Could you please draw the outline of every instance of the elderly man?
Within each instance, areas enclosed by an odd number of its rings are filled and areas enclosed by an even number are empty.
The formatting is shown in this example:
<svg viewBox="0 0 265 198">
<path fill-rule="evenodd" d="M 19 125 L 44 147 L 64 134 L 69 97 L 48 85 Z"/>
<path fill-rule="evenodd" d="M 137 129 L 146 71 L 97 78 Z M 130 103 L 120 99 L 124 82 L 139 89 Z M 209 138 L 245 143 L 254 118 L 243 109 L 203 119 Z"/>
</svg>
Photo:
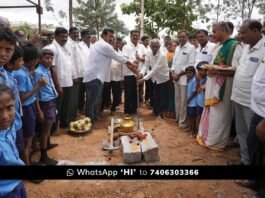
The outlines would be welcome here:
<svg viewBox="0 0 265 198">
<path fill-rule="evenodd" d="M 185 74 L 185 68 L 190 65 L 194 65 L 195 58 L 196 54 L 196 49 L 193 45 L 188 42 L 188 33 L 185 31 L 179 31 L 178 34 L 179 43 L 180 45 L 176 48 L 171 69 L 175 87 L 175 102 L 176 116 L 176 120 L 178 123 L 180 128 L 186 128 L 187 126 L 186 122 L 187 108 L 187 78 Z"/>
<path fill-rule="evenodd" d="M 154 98 L 153 111 L 156 116 L 159 116 L 163 118 L 163 113 L 166 111 L 167 107 L 167 92 L 168 86 L 167 82 L 169 79 L 169 69 L 166 58 L 166 54 L 162 53 L 160 49 L 160 44 L 158 39 L 153 39 L 150 46 L 152 51 L 152 53 L 148 53 L 145 60 L 145 63 L 138 76 L 139 81 L 138 79 L 137 83 L 142 85 L 145 80 L 153 79 L 151 80 L 154 84 Z"/>
<path fill-rule="evenodd" d="M 3 27 L 10 27 L 10 23 L 8 19 L 4 17 L 0 16 L 0 28 Z"/>
<path fill-rule="evenodd" d="M 86 107 L 85 114 L 93 120 L 94 120 L 94 111 L 95 105 L 99 92 L 100 87 L 102 87 L 103 83 L 110 81 L 111 60 L 114 59 L 123 64 L 127 64 L 127 67 L 134 72 L 137 73 L 137 65 L 131 62 L 126 58 L 122 55 L 115 51 L 111 44 L 114 38 L 114 31 L 111 29 L 104 29 L 101 35 L 102 39 L 98 41 L 92 46 L 90 51 L 89 58 L 86 71 L 85 70 L 84 78 L 83 82 L 85 83 L 86 93 Z"/>
<path fill-rule="evenodd" d="M 248 44 L 244 49 L 237 69 L 235 74 L 234 79 L 231 98 L 235 103 L 235 116 L 237 136 L 239 141 L 240 146 L 241 162 L 238 162 L 245 165 L 249 164 L 249 158 L 247 145 L 246 140 L 250 126 L 251 118 L 253 117 L 253 113 L 250 108 L 251 102 L 251 87 L 254 75 L 260 64 L 263 59 L 265 53 L 265 49 L 264 42 L 265 44 L 265 39 L 262 35 L 261 31 L 262 25 L 259 21 L 250 19 L 245 21 L 240 28 L 240 33 L 243 43 Z M 231 161 L 229 164 L 233 163 Z"/>
<path fill-rule="evenodd" d="M 197 142 L 202 145 L 208 148 L 216 150 L 223 150 L 226 146 L 228 142 L 233 115 L 233 108 L 231 100 L 230 101 L 231 96 L 232 86 L 234 73 L 236 68 L 239 64 L 239 60 L 241 56 L 242 52 L 242 48 L 240 44 L 237 40 L 230 38 L 229 28 L 225 22 L 220 22 L 213 25 L 213 36 L 220 44 L 216 49 L 213 54 L 213 59 L 212 64 L 217 65 L 224 65 L 228 67 L 228 71 L 216 70 L 210 67 L 208 70 L 208 75 L 206 84 L 205 101 L 205 106 L 202 115 L 199 127 L 199 131 L 197 137 Z"/>
<path fill-rule="evenodd" d="M 73 85 L 73 78 L 72 78 L 74 71 L 74 67 L 72 63 L 72 59 L 70 53 L 65 46 L 67 42 L 68 32 L 65 28 L 61 27 L 57 27 L 55 31 L 55 40 L 53 40 L 52 44 L 49 45 L 44 48 L 49 49 L 54 53 L 53 65 L 55 66 L 51 69 L 54 73 L 56 73 L 58 77 L 58 82 L 56 77 L 52 79 L 55 81 L 55 87 L 58 93 L 60 94 L 58 98 L 57 109 L 58 107 L 58 117 L 60 121 L 60 127 L 64 128 L 68 127 L 69 124 L 71 120 L 70 119 L 69 108 L 71 105 L 70 100 L 71 88 Z"/>
</svg>

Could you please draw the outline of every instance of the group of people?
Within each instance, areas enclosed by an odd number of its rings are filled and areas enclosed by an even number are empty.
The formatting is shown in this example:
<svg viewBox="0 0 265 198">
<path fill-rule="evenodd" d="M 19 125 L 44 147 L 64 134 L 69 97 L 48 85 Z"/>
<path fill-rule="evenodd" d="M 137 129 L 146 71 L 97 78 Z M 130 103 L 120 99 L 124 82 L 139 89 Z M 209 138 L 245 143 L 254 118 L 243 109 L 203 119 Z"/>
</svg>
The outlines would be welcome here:
<svg viewBox="0 0 265 198">
<path fill-rule="evenodd" d="M 186 128 L 201 146 L 216 150 L 222 150 L 227 146 L 231 132 L 231 126 L 234 119 L 236 128 L 236 138 L 240 147 L 241 162 L 228 162 L 232 165 L 264 165 L 265 117 L 265 27 L 259 21 L 251 19 L 244 21 L 240 27 L 237 38 L 232 38 L 233 30 L 233 24 L 229 22 L 218 22 L 213 25 L 211 37 L 205 29 L 198 29 L 193 36 L 189 36 L 188 32 L 184 30 L 178 32 L 176 41 L 171 40 L 170 35 L 164 38 L 163 44 L 157 36 L 150 40 L 148 36 L 140 37 L 140 33 L 137 29 L 130 32 L 130 41 L 126 44 L 122 38 L 115 37 L 115 30 L 104 28 L 98 41 L 91 43 L 91 36 L 89 30 L 82 30 L 80 39 L 80 30 L 74 26 L 68 30 L 62 27 L 57 27 L 54 32 L 54 38 L 48 45 L 41 47 L 35 41 L 39 39 L 21 40 L 21 31 L 13 32 L 9 27 L 8 21 L 0 17 L 0 165 L 31 165 L 32 139 L 39 139 L 41 155 L 39 162 L 46 165 L 56 165 L 58 162 L 48 156 L 47 151 L 56 145 L 50 144 L 50 133 L 54 133 L 58 127 L 65 128 L 81 114 L 91 118 L 93 123 L 100 119 L 100 115 L 104 108 L 110 106 L 111 115 L 115 115 L 117 106 L 122 103 L 122 94 L 124 90 L 124 113 L 132 115 L 137 113 L 137 106 L 145 102 L 157 117 L 162 118 L 166 117 L 175 119 L 179 128 Z M 2 180 L 0 184 L 0 196 L 11 197 L 15 195 L 27 197 L 21 180 Z M 264 196 L 264 181 L 245 181 L 240 184 L 257 189 L 260 197 Z"/>
</svg>

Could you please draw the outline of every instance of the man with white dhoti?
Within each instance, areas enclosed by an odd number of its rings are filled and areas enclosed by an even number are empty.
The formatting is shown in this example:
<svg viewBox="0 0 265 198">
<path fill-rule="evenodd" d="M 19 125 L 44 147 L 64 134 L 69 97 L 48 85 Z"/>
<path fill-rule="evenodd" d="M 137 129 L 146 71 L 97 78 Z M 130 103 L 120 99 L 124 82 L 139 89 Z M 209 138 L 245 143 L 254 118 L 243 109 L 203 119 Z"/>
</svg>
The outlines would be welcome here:
<svg viewBox="0 0 265 198">
<path fill-rule="evenodd" d="M 239 64 L 239 62 L 242 52 L 242 48 L 239 42 L 234 39 L 231 39 L 229 33 L 229 28 L 225 22 L 220 22 L 213 25 L 213 35 L 220 44 L 213 53 L 213 59 L 212 64 L 219 66 L 225 66 L 232 69 L 225 71 L 212 69 L 210 66 L 208 70 L 208 75 L 206 84 L 205 101 L 205 106 L 202 114 L 197 137 L 197 142 L 202 145 L 215 150 L 223 150 L 226 146 L 228 142 L 229 138 L 230 131 L 234 110 L 232 105 L 231 96 L 232 86 L 234 73 L 236 68 Z"/>
</svg>

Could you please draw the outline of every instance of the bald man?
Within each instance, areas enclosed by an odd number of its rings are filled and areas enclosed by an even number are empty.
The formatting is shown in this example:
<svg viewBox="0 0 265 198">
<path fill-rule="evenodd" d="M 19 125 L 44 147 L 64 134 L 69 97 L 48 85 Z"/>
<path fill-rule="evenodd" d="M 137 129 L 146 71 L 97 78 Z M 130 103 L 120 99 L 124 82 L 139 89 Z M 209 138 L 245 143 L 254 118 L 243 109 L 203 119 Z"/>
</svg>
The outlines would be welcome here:
<svg viewBox="0 0 265 198">
<path fill-rule="evenodd" d="M 4 17 L 0 16 L 0 28 L 3 27 L 10 27 L 10 23 L 8 19 Z"/>
<path fill-rule="evenodd" d="M 156 116 L 164 118 L 163 117 L 163 113 L 166 111 L 167 107 L 167 94 L 169 75 L 169 69 L 166 58 L 166 54 L 163 53 L 160 49 L 160 43 L 158 39 L 152 39 L 150 47 L 152 51 L 152 52 L 147 54 L 146 56 L 144 65 L 141 70 L 137 78 L 138 79 L 137 83 L 142 85 L 144 81 L 147 80 L 151 79 L 154 84 L 154 96 L 153 112 Z M 151 70 L 148 69 L 151 68 Z"/>
</svg>

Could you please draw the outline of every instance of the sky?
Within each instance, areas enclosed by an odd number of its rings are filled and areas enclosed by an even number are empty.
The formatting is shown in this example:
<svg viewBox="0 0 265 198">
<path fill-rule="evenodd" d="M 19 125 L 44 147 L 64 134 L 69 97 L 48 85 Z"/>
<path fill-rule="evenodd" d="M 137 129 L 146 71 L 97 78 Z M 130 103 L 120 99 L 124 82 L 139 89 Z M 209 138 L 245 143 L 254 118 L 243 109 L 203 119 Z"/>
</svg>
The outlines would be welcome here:
<svg viewBox="0 0 265 198">
<path fill-rule="evenodd" d="M 36 24 L 37 26 L 38 22 L 38 16 L 37 16 L 35 8 L 31 8 L 9 9 L 3 9 L 3 7 L 0 11 L 0 16 L 3 16 L 8 18 L 11 22 L 16 24 L 25 21 L 29 23 Z M 119 19 L 123 20 L 125 23 L 128 29 L 134 29 L 135 25 L 135 17 L 132 15 L 122 15 L 121 8 L 120 10 L 120 5 L 123 3 L 128 3 L 132 0 L 116 0 L 116 11 L 118 15 Z M 47 12 L 44 8 L 44 13 L 42 16 L 42 23 L 49 24 L 53 24 L 58 27 L 60 19 L 58 16 L 54 16 L 51 12 Z M 57 11 L 61 9 L 67 13 L 68 11 L 68 0 L 51 0 L 54 6 L 56 12 Z M 28 1 L 22 0 L 0 0 L 1 2 L 1 6 L 27 5 L 29 5 Z M 68 22 L 64 21 L 63 25 L 68 28 Z M 73 0 L 74 7 L 77 4 L 75 0 Z M 32 0 L 33 2 L 37 2 L 37 0 Z M 42 3 L 45 0 L 41 0 Z"/>
<path fill-rule="evenodd" d="M 24 8 L 20 9 L 1 9 L 0 12 L 0 16 L 2 16 L 6 17 L 10 20 L 12 24 L 15 24 L 23 22 L 27 22 L 31 24 L 35 24 L 37 27 L 38 21 L 38 16 L 37 16 L 35 8 Z M 123 20 L 128 29 L 131 30 L 135 28 L 135 17 L 132 15 L 122 15 L 121 8 L 120 10 L 120 5 L 123 3 L 128 3 L 132 1 L 133 0 L 116 0 L 116 12 L 118 15 L 119 19 Z M 42 23 L 47 24 L 52 24 L 55 26 L 59 26 L 59 22 L 62 20 L 57 16 L 54 16 L 51 12 L 47 12 L 44 8 L 44 13 L 42 16 Z M 56 12 L 61 9 L 67 13 L 68 11 L 68 0 L 51 0 L 54 6 Z M 25 0 L 0 0 L 1 2 L 1 6 L 24 5 L 29 5 L 29 3 Z M 207 29 L 207 24 L 203 24 L 197 21 L 193 23 L 193 27 L 196 28 L 203 28 Z M 253 18 L 261 18 L 258 14 L 257 10 L 254 10 L 253 14 Z M 67 28 L 68 28 L 68 21 L 66 20 L 64 21 L 63 22 L 63 26 Z M 73 0 L 73 6 L 77 5 L 76 0 Z M 238 24 L 238 21 L 233 21 L 232 19 L 232 21 L 235 25 Z M 36 0 L 32 0 L 30 1 L 37 2 L 37 0 Z M 42 3 L 45 0 L 41 0 Z M 164 33 L 162 31 L 162 33 L 160 35 Z"/>
</svg>

